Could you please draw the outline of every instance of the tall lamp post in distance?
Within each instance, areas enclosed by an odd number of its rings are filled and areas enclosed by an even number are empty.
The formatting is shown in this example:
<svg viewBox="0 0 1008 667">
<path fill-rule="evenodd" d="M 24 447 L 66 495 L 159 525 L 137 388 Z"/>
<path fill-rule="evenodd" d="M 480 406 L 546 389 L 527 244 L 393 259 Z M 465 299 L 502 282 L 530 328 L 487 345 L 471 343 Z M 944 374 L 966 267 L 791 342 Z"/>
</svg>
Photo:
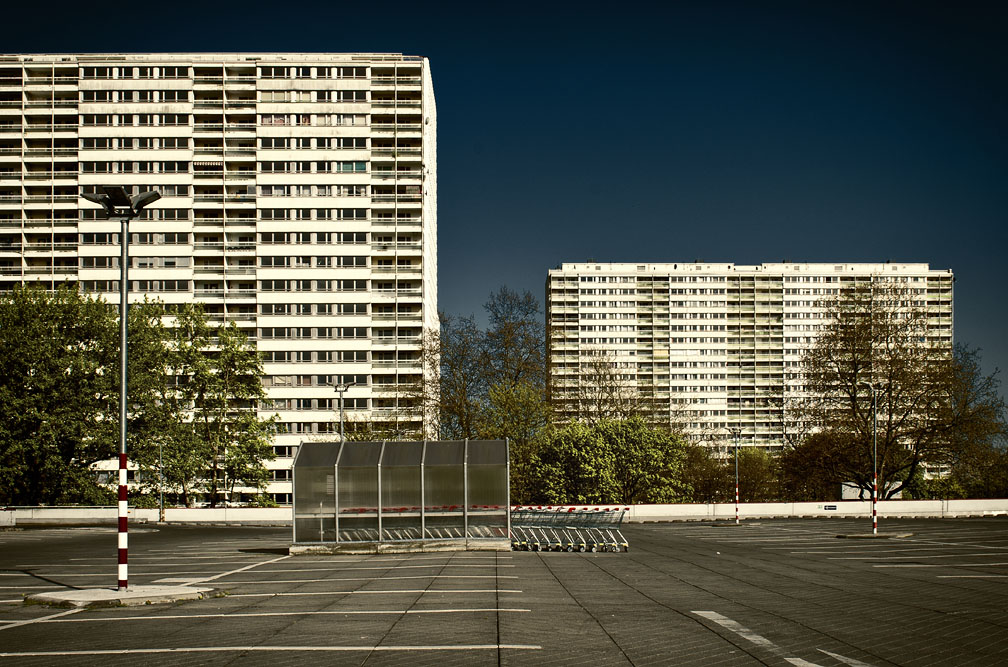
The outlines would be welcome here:
<svg viewBox="0 0 1008 667">
<path fill-rule="evenodd" d="M 121 219 L 120 298 L 119 308 L 120 324 L 120 435 L 118 491 L 118 591 L 126 591 L 128 587 L 128 519 L 127 463 L 126 445 L 127 433 L 127 372 L 128 344 L 127 340 L 128 308 L 128 223 L 148 205 L 161 197 L 158 191 L 146 191 L 130 197 L 122 186 L 102 186 L 102 193 L 81 193 L 83 198 L 101 205 L 107 218 L 117 217 Z"/>
<path fill-rule="evenodd" d="M 734 437 L 735 480 L 735 521 L 736 525 L 740 525 L 739 512 L 739 488 L 738 465 L 738 455 L 739 437 L 742 429 L 733 426 L 730 430 Z"/>
<path fill-rule="evenodd" d="M 340 383 L 336 384 L 335 388 L 339 395 L 340 436 L 340 442 L 342 445 L 345 441 L 344 432 L 344 394 L 350 387 L 357 386 L 358 382 L 352 382 L 348 383 Z"/>
<path fill-rule="evenodd" d="M 873 535 L 877 535 L 877 529 L 878 525 L 877 516 L 878 485 L 877 476 L 877 389 L 874 383 L 860 381 L 857 385 L 863 385 L 869 388 L 872 396 L 873 436 L 873 480 L 872 503 Z"/>
</svg>

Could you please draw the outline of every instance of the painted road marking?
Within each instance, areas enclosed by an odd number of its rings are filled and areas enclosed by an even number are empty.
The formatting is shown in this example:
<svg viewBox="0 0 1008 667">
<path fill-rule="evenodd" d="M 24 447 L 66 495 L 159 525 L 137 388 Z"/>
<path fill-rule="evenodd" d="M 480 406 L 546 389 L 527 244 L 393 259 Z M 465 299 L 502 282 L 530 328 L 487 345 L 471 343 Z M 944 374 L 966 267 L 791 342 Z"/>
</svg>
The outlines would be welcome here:
<svg viewBox="0 0 1008 667">
<path fill-rule="evenodd" d="M 911 554 L 903 556 L 858 556 L 836 557 L 829 557 L 828 560 L 892 560 L 925 559 L 951 558 L 962 557 L 998 557 L 1002 554 L 986 553 L 966 553 L 964 554 L 915 555 Z"/>
<path fill-rule="evenodd" d="M 871 565 L 875 568 L 933 568 L 972 567 L 985 567 L 1008 566 L 1008 562 L 996 562 L 994 563 L 953 563 L 931 564 L 883 564 Z"/>
<path fill-rule="evenodd" d="M 692 611 L 692 613 L 715 623 L 736 634 L 754 644 L 782 658 L 787 662 L 798 667 L 822 667 L 817 664 L 800 658 L 787 656 L 784 650 L 766 638 L 741 625 L 737 622 L 713 611 Z"/>
<path fill-rule="evenodd" d="M 193 580 L 193 583 L 201 583 L 213 581 L 219 578 L 245 571 L 253 568 L 287 559 L 291 557 L 288 555 L 265 561 L 256 563 L 212 576 Z"/>
<path fill-rule="evenodd" d="M 846 657 L 838 654 L 821 649 L 817 649 L 821 652 L 835 659 L 852 667 L 872 667 L 872 665 L 855 659 Z"/>
<path fill-rule="evenodd" d="M 78 608 L 54 614 L 33 619 L 29 619 L 12 622 L 8 622 L 0 628 L 0 631 L 31 624 L 43 622 L 47 621 L 47 620 L 72 614 L 82 611 L 82 608 Z"/>
<path fill-rule="evenodd" d="M 522 590 L 498 589 L 461 589 L 457 590 L 431 589 L 403 589 L 401 590 L 363 590 L 341 591 L 293 592 L 259 593 L 245 593 L 228 595 L 228 598 L 272 597 L 321 596 L 332 595 L 371 595 L 394 594 L 465 594 L 488 593 L 522 593 Z"/>
<path fill-rule="evenodd" d="M 348 646 L 250 646 L 218 647 L 189 647 L 154 649 L 120 649 L 68 651 L 2 652 L 0 657 L 57 657 L 150 654 L 192 653 L 209 652 L 372 652 L 425 651 L 519 650 L 541 650 L 541 645 L 503 644 L 470 644 L 468 645 L 406 645 L 392 646 L 370 645 Z"/>
<path fill-rule="evenodd" d="M 936 578 L 962 578 L 966 579 L 973 578 L 1008 578 L 1008 575 L 937 575 Z"/>
<path fill-rule="evenodd" d="M 177 614 L 169 615 L 84 617 L 43 620 L 35 621 L 55 624 L 62 623 L 79 622 L 83 623 L 121 621 L 144 621 L 201 619 L 218 618 L 249 618 L 262 617 L 354 615 L 416 615 L 482 613 L 529 613 L 531 609 L 509 608 L 458 608 L 456 609 L 441 609 L 419 610 L 415 609 L 399 610 L 338 610 L 229 613 L 207 614 Z"/>
<path fill-rule="evenodd" d="M 230 580 L 220 583 L 231 585 L 235 584 L 250 585 L 315 583 L 330 582 L 365 581 L 376 581 L 376 577 L 362 577 L 354 578 L 329 578 L 274 580 Z M 407 575 L 405 576 L 381 576 L 380 580 L 447 579 L 461 579 L 465 580 L 472 579 L 518 579 L 518 575 Z M 157 580 L 153 583 L 180 583 L 191 580 L 182 578 L 166 578 Z M 12 586 L 7 588 L 19 588 Z M 5 588 L 0 585 L 0 589 Z"/>
</svg>

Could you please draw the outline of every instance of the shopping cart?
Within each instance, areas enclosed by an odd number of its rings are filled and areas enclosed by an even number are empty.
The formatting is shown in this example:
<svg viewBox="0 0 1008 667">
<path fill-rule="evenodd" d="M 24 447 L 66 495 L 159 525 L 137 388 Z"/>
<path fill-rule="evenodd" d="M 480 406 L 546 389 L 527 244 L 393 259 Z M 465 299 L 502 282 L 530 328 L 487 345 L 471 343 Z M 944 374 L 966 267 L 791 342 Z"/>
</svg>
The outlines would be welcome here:
<svg viewBox="0 0 1008 667">
<path fill-rule="evenodd" d="M 608 552 L 628 551 L 629 545 L 619 528 L 628 508 L 610 507 L 583 508 L 569 507 L 540 507 L 514 507 L 511 511 L 511 533 L 512 549 L 529 551 Z"/>
</svg>

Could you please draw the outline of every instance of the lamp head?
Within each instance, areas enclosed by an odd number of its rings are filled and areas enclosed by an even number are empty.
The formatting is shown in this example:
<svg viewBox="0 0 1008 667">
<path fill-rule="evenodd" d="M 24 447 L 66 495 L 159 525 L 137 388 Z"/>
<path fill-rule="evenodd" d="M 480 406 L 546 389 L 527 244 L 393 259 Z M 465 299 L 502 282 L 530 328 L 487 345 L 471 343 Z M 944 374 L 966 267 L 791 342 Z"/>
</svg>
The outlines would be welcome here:
<svg viewBox="0 0 1008 667">
<path fill-rule="evenodd" d="M 146 191 L 130 198 L 122 186 L 101 186 L 102 193 L 82 193 L 81 196 L 86 199 L 102 206 L 106 217 L 116 217 L 130 219 L 138 215 L 144 207 L 160 198 L 160 194 L 156 191 Z"/>
</svg>

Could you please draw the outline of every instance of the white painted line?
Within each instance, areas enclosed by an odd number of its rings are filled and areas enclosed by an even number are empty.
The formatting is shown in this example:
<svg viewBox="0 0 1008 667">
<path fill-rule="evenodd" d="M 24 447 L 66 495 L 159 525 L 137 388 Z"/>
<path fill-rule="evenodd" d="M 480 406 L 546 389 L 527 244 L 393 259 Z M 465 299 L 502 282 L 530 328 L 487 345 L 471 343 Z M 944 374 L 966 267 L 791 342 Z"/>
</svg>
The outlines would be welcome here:
<svg viewBox="0 0 1008 667">
<path fill-rule="evenodd" d="M 234 594 L 228 596 L 228 598 L 272 597 L 321 596 L 344 595 L 422 594 L 465 594 L 488 593 L 522 593 L 522 590 L 494 589 L 461 589 L 457 590 L 437 589 L 403 589 L 401 590 L 362 590 L 340 591 L 296 592 L 256 593 Z"/>
<path fill-rule="evenodd" d="M 291 557 L 288 555 L 265 561 L 251 564 L 247 566 L 212 576 L 193 580 L 193 583 L 202 583 L 212 581 L 227 576 L 248 570 L 253 568 L 287 559 Z"/>
<path fill-rule="evenodd" d="M 759 646 L 773 650 L 777 649 L 777 646 L 767 639 L 751 631 L 735 621 L 728 618 L 716 612 L 710 611 L 693 611 L 692 613 L 712 621 L 733 632 L 753 643 Z"/>
<path fill-rule="evenodd" d="M 493 613 L 529 613 L 530 609 L 508 608 L 458 608 L 456 609 L 441 609 L 419 610 L 414 609 L 400 610 L 332 610 L 310 611 L 230 613 L 208 614 L 186 614 L 131 616 L 92 616 L 40 621 L 47 623 L 84 623 L 122 621 L 148 621 L 223 618 L 247 618 L 297 616 L 374 615 L 413 615 L 436 614 Z"/>
<path fill-rule="evenodd" d="M 929 555 L 882 556 L 861 556 L 839 557 L 831 557 L 827 560 L 896 560 L 919 559 L 960 558 L 958 557 L 998 557 L 1002 554 L 986 553 L 968 553 L 966 554 L 951 554 Z"/>
<path fill-rule="evenodd" d="M 1008 578 L 1008 575 L 937 575 L 936 578 L 963 578 L 967 579 L 972 578 L 982 578 L 986 579 L 993 578 Z"/>
<path fill-rule="evenodd" d="M 821 652 L 833 658 L 838 661 L 848 665 L 851 667 L 873 667 L 870 663 L 866 663 L 855 659 L 846 657 L 839 654 L 827 651 L 822 649 L 817 649 Z"/>
<path fill-rule="evenodd" d="M 692 611 L 692 613 L 707 619 L 719 625 L 756 645 L 769 651 L 783 658 L 791 664 L 801 667 L 822 667 L 816 664 L 805 660 L 784 655 L 785 651 L 766 638 L 752 631 L 733 620 L 713 611 Z"/>
<path fill-rule="evenodd" d="M 55 587 L 52 585 L 45 586 L 39 585 L 29 585 L 19 586 L 13 585 L 15 586 L 0 586 L 0 590 L 7 590 L 11 589 L 15 590 L 32 589 L 51 589 Z"/>
<path fill-rule="evenodd" d="M 231 584 L 253 585 L 292 584 L 334 582 L 361 581 L 378 581 L 377 577 L 362 577 L 352 578 L 324 578 L 302 579 L 289 579 L 283 580 L 275 579 L 258 581 L 254 580 L 230 580 L 221 583 Z M 518 575 L 409 575 L 405 576 L 381 576 L 380 580 L 384 581 L 391 580 L 438 579 L 484 580 L 509 579 L 518 579 Z M 189 578 L 167 578 L 157 580 L 152 583 L 162 583 L 167 584 L 188 582 Z M 19 588 L 12 586 L 7 588 Z M 5 588 L 0 585 L 0 589 Z"/>
<path fill-rule="evenodd" d="M 84 608 L 77 608 L 50 615 L 37 618 L 18 621 L 8 623 L 0 627 L 0 631 L 31 624 L 48 621 L 47 620 L 80 612 Z"/>
<path fill-rule="evenodd" d="M 952 563 L 930 564 L 883 564 L 871 565 L 875 568 L 936 568 L 940 567 L 944 568 L 961 567 L 991 567 L 1008 566 L 1008 562 L 996 562 L 994 563 Z"/>
<path fill-rule="evenodd" d="M 541 650 L 540 645 L 505 644 L 471 644 L 469 645 L 392 645 L 378 646 L 370 645 L 348 646 L 245 646 L 223 647 L 182 647 L 159 649 L 118 649 L 69 651 L 1 652 L 0 657 L 60 657 L 114 655 L 191 653 L 212 652 L 220 653 L 225 652 L 363 652 L 440 651 L 507 650 Z"/>
</svg>

